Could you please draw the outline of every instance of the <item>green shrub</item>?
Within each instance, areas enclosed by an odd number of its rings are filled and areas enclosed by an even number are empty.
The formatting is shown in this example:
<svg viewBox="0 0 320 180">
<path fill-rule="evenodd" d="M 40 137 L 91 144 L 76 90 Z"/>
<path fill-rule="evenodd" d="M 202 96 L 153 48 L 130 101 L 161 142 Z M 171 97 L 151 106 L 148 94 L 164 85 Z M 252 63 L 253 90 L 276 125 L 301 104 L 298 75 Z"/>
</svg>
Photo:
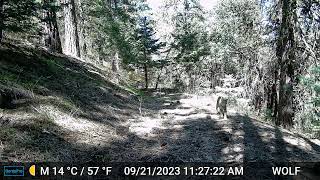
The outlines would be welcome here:
<svg viewBox="0 0 320 180">
<path fill-rule="evenodd" d="M 320 125 L 320 66 L 314 66 L 309 69 L 309 74 L 300 78 L 303 86 L 306 88 L 306 92 L 307 96 L 311 96 L 309 97 L 304 105 L 303 112 L 301 112 L 299 119 L 301 125 L 300 125 L 304 130 L 311 131 L 315 134 L 318 134 L 319 129 Z"/>
</svg>

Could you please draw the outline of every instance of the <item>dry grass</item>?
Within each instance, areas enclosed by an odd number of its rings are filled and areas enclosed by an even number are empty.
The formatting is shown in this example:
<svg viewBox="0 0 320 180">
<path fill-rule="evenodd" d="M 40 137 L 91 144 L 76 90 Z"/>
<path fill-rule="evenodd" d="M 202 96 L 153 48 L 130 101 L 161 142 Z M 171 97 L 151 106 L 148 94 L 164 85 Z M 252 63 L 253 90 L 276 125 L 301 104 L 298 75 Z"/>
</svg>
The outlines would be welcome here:
<svg viewBox="0 0 320 180">
<path fill-rule="evenodd" d="M 13 87 L 28 95 L 18 100 L 14 108 L 2 110 L 0 117 L 0 161 L 70 161 L 85 162 L 94 161 L 98 162 L 115 161 L 158 161 L 203 162 L 260 161 L 258 160 L 272 161 L 276 160 L 289 161 L 297 160 L 301 161 L 320 160 L 320 143 L 282 129 L 258 121 L 245 115 L 248 108 L 246 100 L 237 98 L 235 104 L 228 109 L 228 120 L 220 119 L 215 110 L 215 102 L 218 94 L 206 95 L 177 94 L 161 94 L 161 97 L 145 97 L 140 101 L 129 92 L 110 82 L 98 72 L 93 72 L 84 63 L 65 57 L 58 57 L 43 51 L 33 51 L 12 46 L 4 48 L 0 47 L 0 52 L 6 60 L 0 62 L 0 82 L 2 86 Z M 141 97 L 145 94 L 135 92 Z"/>
</svg>

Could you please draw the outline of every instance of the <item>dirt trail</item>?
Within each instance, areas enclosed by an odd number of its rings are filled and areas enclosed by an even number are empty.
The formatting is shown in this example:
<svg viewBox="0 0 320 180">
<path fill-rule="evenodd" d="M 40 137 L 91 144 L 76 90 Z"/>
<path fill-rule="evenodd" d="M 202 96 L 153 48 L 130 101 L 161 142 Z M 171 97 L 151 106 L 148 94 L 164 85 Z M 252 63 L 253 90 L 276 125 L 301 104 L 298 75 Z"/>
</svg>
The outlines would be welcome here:
<svg viewBox="0 0 320 180">
<path fill-rule="evenodd" d="M 29 114 L 24 111 L 21 115 L 14 111 L 1 117 L 1 125 L 9 130 L 5 135 L 14 138 L 11 142 L 1 141 L 0 146 L 0 161 L 30 161 L 99 162 L 138 162 L 227 162 L 260 161 L 320 161 L 320 141 L 308 139 L 296 134 L 266 124 L 237 113 L 236 108 L 229 108 L 228 120 L 220 119 L 215 110 L 215 104 L 216 96 L 199 96 L 183 94 L 169 94 L 164 96 L 149 98 L 144 101 L 140 115 L 138 110 L 125 108 L 130 105 L 129 101 L 126 107 L 118 108 L 101 104 L 95 106 L 100 111 L 92 112 L 87 116 L 81 115 L 73 115 L 69 113 L 65 113 L 48 105 L 35 106 Z M 51 119 L 51 124 L 44 126 L 36 126 L 31 124 L 45 123 L 39 114 Z"/>
<path fill-rule="evenodd" d="M 131 119 L 123 125 L 129 128 L 129 134 L 127 140 L 118 144 L 113 153 L 115 161 L 161 161 L 166 162 L 170 161 L 187 162 L 216 162 L 269 161 L 320 161 L 320 145 L 319 140 L 311 140 L 285 130 L 280 129 L 239 114 L 234 110 L 230 108 L 227 120 L 220 119 L 215 110 L 215 103 L 216 96 L 199 96 L 183 94 L 170 94 L 157 99 L 152 99 L 148 107 L 154 109 L 138 119 Z"/>
<path fill-rule="evenodd" d="M 1 86 L 16 88 L 29 94 L 27 101 L 19 103 L 14 109 L 0 109 L 0 162 L 17 161 L 85 162 L 92 161 L 98 162 L 119 161 L 154 161 L 209 162 L 238 161 L 281 160 L 320 161 L 320 140 L 311 140 L 284 130 L 278 129 L 237 113 L 247 108 L 241 105 L 229 109 L 229 116 L 227 120 L 219 119 L 215 111 L 215 104 L 216 96 L 199 96 L 183 94 L 170 94 L 144 99 L 140 115 L 138 99 L 130 92 L 109 81 L 111 76 L 93 66 L 65 56 L 51 54 L 45 51 L 8 44 L 0 46 L 0 52 L 3 58 L 0 62 Z M 241 92 L 241 87 L 229 89 L 218 87 L 219 91 Z"/>
</svg>

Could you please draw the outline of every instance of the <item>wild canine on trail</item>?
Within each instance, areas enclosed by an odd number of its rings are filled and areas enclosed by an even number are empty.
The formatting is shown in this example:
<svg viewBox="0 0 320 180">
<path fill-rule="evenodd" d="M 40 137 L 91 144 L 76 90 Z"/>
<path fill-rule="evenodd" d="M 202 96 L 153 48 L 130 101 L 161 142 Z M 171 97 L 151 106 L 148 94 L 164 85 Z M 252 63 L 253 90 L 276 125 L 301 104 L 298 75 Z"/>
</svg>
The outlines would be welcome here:
<svg viewBox="0 0 320 180">
<path fill-rule="evenodd" d="M 227 119 L 227 99 L 224 97 L 219 96 L 217 100 L 216 107 L 217 112 L 220 116 L 222 113 L 223 118 L 226 119 Z"/>
</svg>

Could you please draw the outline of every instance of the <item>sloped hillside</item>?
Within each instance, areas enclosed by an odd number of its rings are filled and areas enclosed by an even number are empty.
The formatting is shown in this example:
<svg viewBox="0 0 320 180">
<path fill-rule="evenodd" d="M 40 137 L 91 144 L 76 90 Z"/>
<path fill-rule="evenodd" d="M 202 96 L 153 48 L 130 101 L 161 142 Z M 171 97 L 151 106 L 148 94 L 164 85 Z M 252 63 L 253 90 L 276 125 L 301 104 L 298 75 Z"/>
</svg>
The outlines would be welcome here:
<svg viewBox="0 0 320 180">
<path fill-rule="evenodd" d="M 106 73 L 78 60 L 64 56 L 51 54 L 43 50 L 39 50 L 6 44 L 0 46 L 0 141 L 0 161 L 32 161 L 36 160 L 59 161 L 84 161 L 97 159 L 109 161 L 108 153 L 99 153 L 99 143 L 107 146 L 112 141 L 121 140 L 123 131 L 127 131 L 121 125 L 125 120 L 136 115 L 139 107 L 135 95 L 131 92 L 112 83 L 105 77 Z"/>
<path fill-rule="evenodd" d="M 0 47 L 0 94 L 0 161 L 22 161 L 107 162 L 111 161 L 122 162 L 134 162 L 138 161 L 157 162 L 229 162 L 264 161 L 268 162 L 301 161 L 313 162 L 320 160 L 320 141 L 316 139 L 309 139 L 297 133 L 274 126 L 245 115 L 240 111 L 248 109 L 242 104 L 236 104 L 228 107 L 228 119 L 223 119 L 217 114 L 215 104 L 220 88 L 215 92 L 199 95 L 173 92 L 157 93 L 139 97 L 132 92 L 116 85 L 108 81 L 106 73 L 78 60 L 60 55 L 54 55 L 42 50 L 36 50 L 7 44 Z M 235 101 L 244 99 L 234 97 Z"/>
</svg>

